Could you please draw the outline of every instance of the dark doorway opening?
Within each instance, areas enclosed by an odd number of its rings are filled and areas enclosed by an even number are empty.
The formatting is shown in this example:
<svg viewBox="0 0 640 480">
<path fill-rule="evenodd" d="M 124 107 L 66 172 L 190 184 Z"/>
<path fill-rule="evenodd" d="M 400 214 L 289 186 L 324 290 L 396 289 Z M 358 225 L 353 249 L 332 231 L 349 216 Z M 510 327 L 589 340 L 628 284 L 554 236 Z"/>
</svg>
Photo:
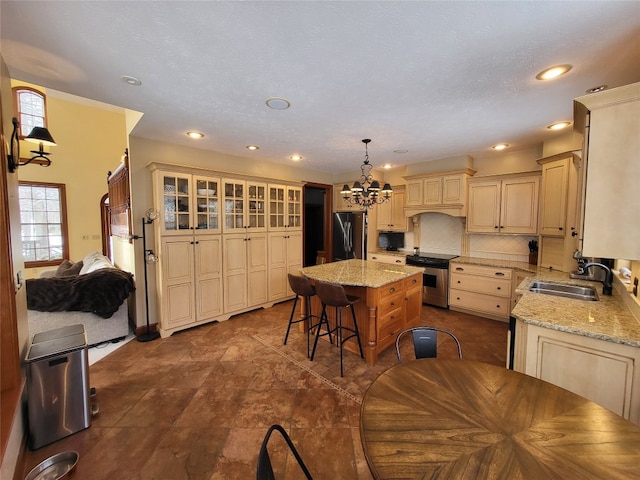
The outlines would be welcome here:
<svg viewBox="0 0 640 480">
<path fill-rule="evenodd" d="M 321 262 L 321 259 L 331 259 L 330 247 L 331 223 L 330 224 L 332 206 L 331 202 L 332 186 L 320 184 L 307 184 L 304 188 L 304 261 L 304 266 L 310 266 Z"/>
</svg>

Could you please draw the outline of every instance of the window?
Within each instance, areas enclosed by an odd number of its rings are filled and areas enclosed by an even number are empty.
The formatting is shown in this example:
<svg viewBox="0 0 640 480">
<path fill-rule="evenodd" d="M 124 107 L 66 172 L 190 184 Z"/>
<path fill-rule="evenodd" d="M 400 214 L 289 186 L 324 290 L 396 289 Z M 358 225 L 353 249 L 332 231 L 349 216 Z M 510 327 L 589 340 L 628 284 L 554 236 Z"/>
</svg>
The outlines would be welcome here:
<svg viewBox="0 0 640 480">
<path fill-rule="evenodd" d="M 61 184 L 34 182 L 19 182 L 19 198 L 21 221 L 21 234 L 24 260 L 26 268 L 55 265 L 59 264 L 63 259 L 68 258 L 68 232 L 67 225 L 65 185 Z"/>
<path fill-rule="evenodd" d="M 16 115 L 20 124 L 20 138 L 23 139 L 28 135 L 34 127 L 47 127 L 46 118 L 46 100 L 45 95 L 37 90 L 27 87 L 14 87 L 15 103 L 17 113 Z"/>
</svg>

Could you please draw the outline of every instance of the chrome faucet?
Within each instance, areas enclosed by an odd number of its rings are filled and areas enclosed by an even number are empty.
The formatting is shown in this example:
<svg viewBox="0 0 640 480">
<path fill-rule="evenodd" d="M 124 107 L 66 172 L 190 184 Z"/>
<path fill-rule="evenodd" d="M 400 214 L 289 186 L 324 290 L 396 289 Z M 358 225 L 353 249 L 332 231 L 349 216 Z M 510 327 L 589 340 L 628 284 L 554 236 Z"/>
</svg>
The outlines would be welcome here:
<svg viewBox="0 0 640 480">
<path fill-rule="evenodd" d="M 612 290 L 613 274 L 610 268 L 604 264 L 593 262 L 588 262 L 582 266 L 582 269 L 585 270 L 592 266 L 596 266 L 601 268 L 606 271 L 606 277 L 602 280 L 603 286 L 603 292 L 602 290 L 603 295 L 612 295 Z"/>
</svg>

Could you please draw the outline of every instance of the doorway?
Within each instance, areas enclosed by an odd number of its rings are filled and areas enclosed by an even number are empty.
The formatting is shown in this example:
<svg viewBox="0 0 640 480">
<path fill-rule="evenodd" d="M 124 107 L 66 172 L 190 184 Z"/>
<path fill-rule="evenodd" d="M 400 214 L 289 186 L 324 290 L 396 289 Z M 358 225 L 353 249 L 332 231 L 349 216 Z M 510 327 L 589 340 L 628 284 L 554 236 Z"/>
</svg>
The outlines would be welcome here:
<svg viewBox="0 0 640 480">
<path fill-rule="evenodd" d="M 331 246 L 330 241 L 331 235 L 332 189 L 332 185 L 309 183 L 304 186 L 304 251 L 303 266 L 309 266 L 320 263 L 321 259 L 331 259 Z"/>
</svg>

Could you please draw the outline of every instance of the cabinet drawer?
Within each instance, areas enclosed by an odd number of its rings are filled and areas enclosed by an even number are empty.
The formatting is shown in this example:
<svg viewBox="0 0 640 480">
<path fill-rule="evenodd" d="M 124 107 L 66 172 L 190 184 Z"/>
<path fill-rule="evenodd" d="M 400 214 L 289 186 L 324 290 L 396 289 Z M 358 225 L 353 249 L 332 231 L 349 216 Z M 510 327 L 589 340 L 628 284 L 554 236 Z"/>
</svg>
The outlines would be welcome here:
<svg viewBox="0 0 640 480">
<path fill-rule="evenodd" d="M 450 285 L 452 289 L 456 289 L 493 295 L 507 298 L 511 296 L 511 280 L 500 278 L 492 278 L 456 273 L 452 273 L 450 279 Z"/>
<path fill-rule="evenodd" d="M 422 275 L 418 275 L 404 279 L 404 288 L 407 293 L 417 288 L 420 289 L 422 288 Z"/>
<path fill-rule="evenodd" d="M 404 292 L 400 291 L 394 294 L 385 296 L 384 298 L 380 300 L 378 307 L 378 315 L 381 317 L 394 310 L 403 306 L 404 298 Z"/>
<path fill-rule="evenodd" d="M 369 259 L 373 261 L 390 264 L 399 264 L 403 265 L 407 262 L 404 256 L 393 255 L 387 254 L 374 253 L 370 255 Z"/>
<path fill-rule="evenodd" d="M 380 300 L 386 297 L 403 291 L 403 279 L 395 282 L 385 285 L 379 288 L 379 295 Z"/>
<path fill-rule="evenodd" d="M 398 333 L 402 330 L 403 324 L 402 308 L 398 308 L 391 311 L 386 314 L 379 317 L 378 340 L 378 344 L 385 342 L 385 340 L 396 337 Z"/>
<path fill-rule="evenodd" d="M 455 263 L 451 263 L 450 268 L 450 273 L 461 273 L 486 277 L 509 279 L 512 279 L 512 270 L 508 268 L 498 268 L 478 265 Z"/>
<path fill-rule="evenodd" d="M 459 290 L 451 288 L 449 300 L 449 305 L 488 313 L 508 319 L 510 312 L 510 298 L 499 297 L 478 293 Z"/>
</svg>

